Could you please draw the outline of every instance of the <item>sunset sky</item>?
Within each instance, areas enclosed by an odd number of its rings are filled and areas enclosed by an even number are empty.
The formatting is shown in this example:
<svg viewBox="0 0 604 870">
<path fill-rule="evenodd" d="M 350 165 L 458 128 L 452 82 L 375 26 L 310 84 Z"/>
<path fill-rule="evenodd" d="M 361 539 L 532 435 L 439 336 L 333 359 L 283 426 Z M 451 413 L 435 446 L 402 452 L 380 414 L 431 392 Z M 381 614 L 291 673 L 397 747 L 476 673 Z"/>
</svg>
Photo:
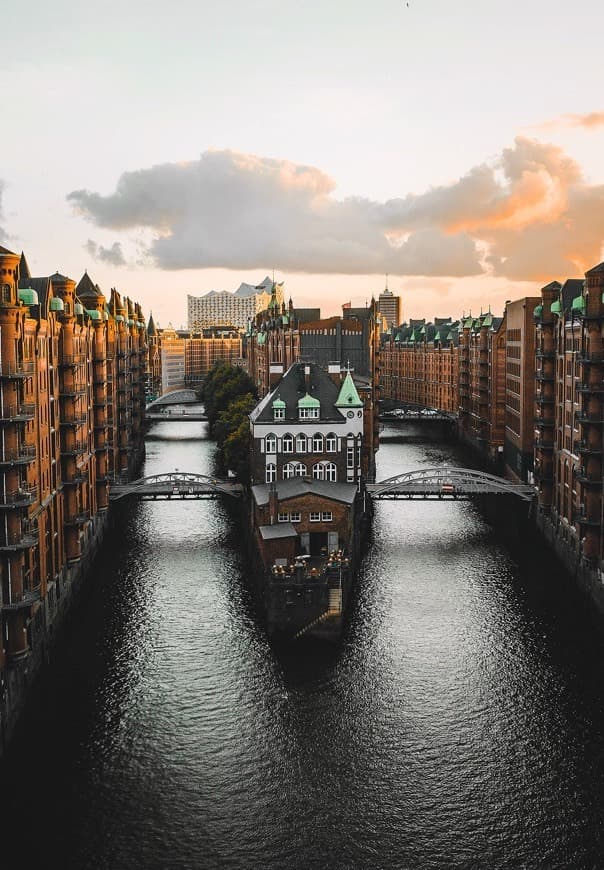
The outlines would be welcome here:
<svg viewBox="0 0 604 870">
<path fill-rule="evenodd" d="M 26 253 L 32 272 L 41 276 L 58 270 L 79 279 L 85 268 L 106 292 L 112 285 L 136 299 L 163 325 L 186 323 L 186 296 L 258 281 L 273 270 L 297 305 L 320 305 L 325 314 L 335 313 L 343 301 L 361 304 L 388 286 L 403 297 L 403 317 L 459 316 L 463 311 L 501 310 L 505 300 L 532 294 L 551 278 L 577 277 L 604 258 L 604 67 L 601 54 L 602 6 L 594 0 L 571 3 L 408 0 L 278 2 L 274 0 L 158 3 L 153 0 L 91 4 L 35 1 L 2 8 L 3 51 L 0 57 L 3 133 L 0 155 L 0 244 Z"/>
</svg>

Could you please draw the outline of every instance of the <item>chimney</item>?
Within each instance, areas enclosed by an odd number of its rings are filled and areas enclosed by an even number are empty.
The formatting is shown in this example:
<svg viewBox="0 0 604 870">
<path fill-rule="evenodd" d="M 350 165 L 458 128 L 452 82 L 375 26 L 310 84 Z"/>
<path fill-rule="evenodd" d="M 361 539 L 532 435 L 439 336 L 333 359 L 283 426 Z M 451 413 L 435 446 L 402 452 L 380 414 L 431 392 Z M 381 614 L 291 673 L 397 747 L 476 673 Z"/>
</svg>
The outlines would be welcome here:
<svg viewBox="0 0 604 870">
<path fill-rule="evenodd" d="M 269 505 L 270 523 L 271 525 L 275 524 L 277 520 L 278 510 L 278 503 L 277 490 L 274 482 L 269 485 Z"/>
<path fill-rule="evenodd" d="M 311 368 L 310 370 L 310 365 L 304 365 L 305 385 L 306 393 L 310 394 L 311 388 L 310 374 Z"/>
<path fill-rule="evenodd" d="M 271 362 L 269 366 L 269 390 L 272 390 L 280 380 L 283 375 L 283 363 L 275 363 Z"/>
<path fill-rule="evenodd" d="M 342 381 L 341 372 L 341 366 L 339 362 L 330 363 L 328 365 L 328 374 L 331 380 L 339 387 Z"/>
</svg>

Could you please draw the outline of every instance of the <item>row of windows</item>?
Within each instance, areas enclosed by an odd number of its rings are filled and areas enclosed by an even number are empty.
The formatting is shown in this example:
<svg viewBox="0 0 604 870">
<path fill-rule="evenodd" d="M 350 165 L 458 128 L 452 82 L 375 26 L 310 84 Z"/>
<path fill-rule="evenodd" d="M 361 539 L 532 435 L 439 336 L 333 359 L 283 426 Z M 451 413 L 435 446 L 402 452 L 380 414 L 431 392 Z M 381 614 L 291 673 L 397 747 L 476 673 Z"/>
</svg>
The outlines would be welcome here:
<svg viewBox="0 0 604 870">
<path fill-rule="evenodd" d="M 283 523 L 287 522 L 296 523 L 301 522 L 301 512 L 280 512 L 278 515 L 278 522 Z M 309 515 L 310 522 L 331 522 L 333 519 L 333 515 L 331 511 L 326 511 L 322 512 L 310 512 Z"/>
<path fill-rule="evenodd" d="M 334 463 L 328 462 L 319 462 L 314 465 L 312 469 L 312 477 L 316 480 L 323 480 L 333 482 L 337 482 L 337 467 Z M 296 477 L 307 477 L 307 467 L 304 463 L 296 462 L 290 462 L 283 466 L 282 475 L 284 480 Z M 265 479 L 268 484 L 277 481 L 277 468 L 275 464 L 270 464 L 266 466 Z"/>
<path fill-rule="evenodd" d="M 294 438 L 293 434 L 287 433 L 282 437 L 282 451 L 285 453 L 293 453 L 295 448 L 295 453 L 320 453 L 324 451 L 333 453 L 337 452 L 337 437 L 334 433 L 330 433 L 326 436 L 317 433 L 312 436 L 308 436 L 304 434 L 299 434 Z M 275 454 L 278 450 L 278 440 L 276 434 L 268 434 L 265 440 L 265 452 L 268 454 Z"/>
</svg>

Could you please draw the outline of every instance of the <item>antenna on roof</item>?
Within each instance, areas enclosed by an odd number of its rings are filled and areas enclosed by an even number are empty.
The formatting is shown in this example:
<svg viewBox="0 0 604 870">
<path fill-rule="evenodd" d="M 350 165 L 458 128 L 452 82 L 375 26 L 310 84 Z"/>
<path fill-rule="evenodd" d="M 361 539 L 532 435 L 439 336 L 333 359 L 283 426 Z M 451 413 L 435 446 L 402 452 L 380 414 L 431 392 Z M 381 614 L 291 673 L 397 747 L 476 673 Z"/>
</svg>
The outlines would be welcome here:
<svg viewBox="0 0 604 870">
<path fill-rule="evenodd" d="M 386 273 L 385 290 L 388 290 L 388 273 Z"/>
</svg>

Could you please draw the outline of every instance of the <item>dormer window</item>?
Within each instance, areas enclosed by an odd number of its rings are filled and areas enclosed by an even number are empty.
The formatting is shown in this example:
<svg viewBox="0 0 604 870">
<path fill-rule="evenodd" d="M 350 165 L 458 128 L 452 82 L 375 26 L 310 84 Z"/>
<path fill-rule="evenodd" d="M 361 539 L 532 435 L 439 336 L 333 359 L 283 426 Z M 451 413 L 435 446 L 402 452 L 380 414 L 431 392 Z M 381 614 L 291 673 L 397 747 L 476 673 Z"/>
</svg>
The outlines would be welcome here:
<svg viewBox="0 0 604 870">
<path fill-rule="evenodd" d="M 284 420 L 285 418 L 286 406 L 284 401 L 277 397 L 273 403 L 273 420 Z"/>
<path fill-rule="evenodd" d="M 298 416 L 299 420 L 316 420 L 320 418 L 320 404 L 319 400 L 306 393 L 305 396 L 298 400 L 297 406 L 298 408 Z"/>
</svg>

